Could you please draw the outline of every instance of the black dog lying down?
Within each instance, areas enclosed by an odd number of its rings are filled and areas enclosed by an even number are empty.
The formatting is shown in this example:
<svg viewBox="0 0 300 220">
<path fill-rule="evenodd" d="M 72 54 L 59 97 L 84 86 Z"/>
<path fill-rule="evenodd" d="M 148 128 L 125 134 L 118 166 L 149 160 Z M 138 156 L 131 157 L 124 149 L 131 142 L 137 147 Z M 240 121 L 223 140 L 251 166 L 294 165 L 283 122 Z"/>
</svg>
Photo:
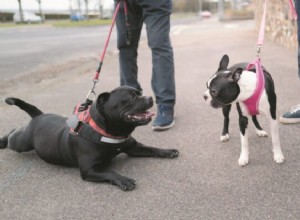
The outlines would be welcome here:
<svg viewBox="0 0 300 220">
<path fill-rule="evenodd" d="M 73 118 L 71 123 L 76 125 L 71 128 L 66 124 L 67 118 L 53 114 L 45 114 L 34 106 L 16 98 L 7 98 L 6 102 L 11 105 L 16 105 L 30 115 L 32 119 L 27 125 L 14 131 L 0 139 L 0 148 L 4 148 L 8 147 L 13 150 L 19 152 L 24 152 L 32 150 L 36 150 L 37 154 L 45 161 L 49 163 L 68 166 L 75 166 L 79 167 L 82 179 L 94 182 L 108 182 L 119 187 L 123 190 L 132 190 L 135 186 L 135 180 L 120 175 L 112 171 L 105 170 L 113 158 L 120 153 L 125 153 L 130 156 L 137 157 L 150 157 L 173 158 L 177 157 L 179 153 L 176 149 L 162 149 L 145 146 L 134 139 L 131 134 L 136 127 L 148 124 L 151 120 L 152 114 L 147 111 L 153 106 L 153 98 L 142 96 L 135 89 L 127 87 L 120 87 L 108 93 L 102 93 L 86 112 L 83 112 L 84 123 Z"/>
</svg>

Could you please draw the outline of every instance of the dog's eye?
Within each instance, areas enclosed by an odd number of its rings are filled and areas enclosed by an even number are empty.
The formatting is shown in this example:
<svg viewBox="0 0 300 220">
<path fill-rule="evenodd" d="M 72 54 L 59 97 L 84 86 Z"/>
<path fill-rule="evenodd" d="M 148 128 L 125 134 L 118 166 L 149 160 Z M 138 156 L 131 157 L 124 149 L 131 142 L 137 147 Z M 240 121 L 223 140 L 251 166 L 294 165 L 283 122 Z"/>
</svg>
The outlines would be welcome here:
<svg viewBox="0 0 300 220">
<path fill-rule="evenodd" d="M 211 89 L 210 92 L 212 96 L 217 96 L 218 93 L 217 90 L 213 89 Z"/>
<path fill-rule="evenodd" d="M 134 93 L 129 94 L 132 96 L 129 98 L 134 99 L 137 97 L 137 94 L 133 92 Z"/>
</svg>

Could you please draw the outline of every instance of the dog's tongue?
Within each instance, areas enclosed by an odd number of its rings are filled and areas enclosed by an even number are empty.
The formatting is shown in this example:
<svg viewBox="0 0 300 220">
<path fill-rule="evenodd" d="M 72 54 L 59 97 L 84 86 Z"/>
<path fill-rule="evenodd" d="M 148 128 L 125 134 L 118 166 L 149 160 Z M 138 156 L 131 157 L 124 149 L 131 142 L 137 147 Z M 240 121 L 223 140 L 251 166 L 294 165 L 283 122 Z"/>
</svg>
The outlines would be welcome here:
<svg viewBox="0 0 300 220">
<path fill-rule="evenodd" d="M 145 112 L 143 112 L 136 114 L 135 113 L 135 117 L 142 118 L 150 118 L 156 114 L 148 111 Z"/>
<path fill-rule="evenodd" d="M 155 113 L 147 111 L 148 112 L 141 113 L 145 116 L 148 117 L 152 117 L 156 114 Z"/>
</svg>

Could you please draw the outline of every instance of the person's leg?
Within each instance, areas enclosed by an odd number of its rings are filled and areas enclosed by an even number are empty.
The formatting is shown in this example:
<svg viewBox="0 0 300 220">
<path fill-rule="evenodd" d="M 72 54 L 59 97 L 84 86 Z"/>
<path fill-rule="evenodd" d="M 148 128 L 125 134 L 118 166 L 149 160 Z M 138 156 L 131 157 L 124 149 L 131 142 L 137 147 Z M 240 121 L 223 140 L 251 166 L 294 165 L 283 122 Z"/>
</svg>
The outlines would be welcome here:
<svg viewBox="0 0 300 220">
<path fill-rule="evenodd" d="M 297 29 L 298 45 L 298 75 L 300 79 L 300 2 L 296 0 L 295 3 L 295 8 L 298 16 L 297 17 Z"/>
<path fill-rule="evenodd" d="M 176 97 L 175 85 L 174 68 L 173 50 L 170 39 L 170 17 L 172 10 L 172 0 L 166 0 L 154 1 L 152 0 L 140 0 L 139 3 L 143 9 L 143 17 L 147 32 L 148 44 L 152 52 L 152 79 L 151 83 L 153 91 L 155 95 L 156 103 L 158 106 L 157 118 L 154 120 L 153 127 L 154 130 L 164 130 L 174 126 L 174 108 Z"/>
<path fill-rule="evenodd" d="M 300 104 L 291 109 L 291 111 L 285 113 L 279 118 L 280 122 L 290 124 L 296 123 L 300 123 Z M 296 0 L 295 3 L 295 8 L 298 16 L 297 17 L 297 27 L 298 47 L 298 55 L 297 59 L 298 63 L 298 75 L 300 79 L 300 4 L 299 0 Z"/>
<path fill-rule="evenodd" d="M 119 50 L 119 59 L 120 75 L 121 85 L 125 85 L 133 87 L 138 90 L 142 92 L 142 89 L 138 81 L 138 67 L 137 65 L 138 47 L 142 26 L 143 22 L 142 21 L 142 11 L 140 7 L 136 5 L 135 0 L 128 0 L 127 3 L 128 13 L 129 29 L 131 37 L 129 46 L 126 42 L 126 27 L 125 20 L 124 7 L 123 2 L 121 2 L 120 9 L 116 19 L 117 33 L 117 46 Z"/>
</svg>

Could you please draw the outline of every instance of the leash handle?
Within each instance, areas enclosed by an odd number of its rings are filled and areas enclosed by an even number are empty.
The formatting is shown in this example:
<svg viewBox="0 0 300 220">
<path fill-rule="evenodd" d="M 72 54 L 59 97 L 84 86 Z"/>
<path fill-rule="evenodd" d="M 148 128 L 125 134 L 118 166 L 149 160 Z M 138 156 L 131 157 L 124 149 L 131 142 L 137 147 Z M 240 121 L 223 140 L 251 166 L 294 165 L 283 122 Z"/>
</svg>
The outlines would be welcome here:
<svg viewBox="0 0 300 220">
<path fill-rule="evenodd" d="M 263 44 L 264 40 L 265 27 L 266 15 L 267 4 L 268 0 L 265 0 L 264 7 L 263 15 L 262 18 L 260 28 L 258 39 L 256 44 L 258 51 L 257 50 L 259 56 L 260 53 L 260 50 Z"/>
</svg>

